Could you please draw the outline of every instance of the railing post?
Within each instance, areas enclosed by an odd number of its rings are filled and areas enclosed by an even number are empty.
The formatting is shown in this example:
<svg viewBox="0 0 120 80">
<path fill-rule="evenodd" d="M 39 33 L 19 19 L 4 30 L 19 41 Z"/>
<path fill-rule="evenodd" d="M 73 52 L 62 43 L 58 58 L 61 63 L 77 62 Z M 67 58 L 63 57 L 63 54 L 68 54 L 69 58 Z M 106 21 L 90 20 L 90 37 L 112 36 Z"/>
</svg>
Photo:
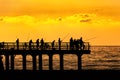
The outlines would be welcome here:
<svg viewBox="0 0 120 80">
<path fill-rule="evenodd" d="M 36 55 L 32 55 L 33 63 L 33 70 L 36 70 Z"/>
<path fill-rule="evenodd" d="M 39 56 L 39 70 L 42 70 L 42 53 L 40 53 Z"/>
<path fill-rule="evenodd" d="M 9 55 L 5 55 L 5 60 L 6 66 L 6 70 L 9 70 Z"/>
<path fill-rule="evenodd" d="M 26 54 L 24 54 L 22 55 L 23 59 L 23 70 L 26 70 Z"/>
<path fill-rule="evenodd" d="M 64 53 L 60 54 L 60 70 L 63 70 L 64 67 L 63 62 L 63 54 Z"/>
<path fill-rule="evenodd" d="M 49 70 L 53 70 L 52 58 L 53 54 L 49 54 Z"/>
<path fill-rule="evenodd" d="M 0 56 L 0 71 L 3 71 L 4 70 L 3 59 L 2 61 L 3 58 L 1 54 Z"/>
<path fill-rule="evenodd" d="M 78 70 L 82 70 L 82 59 L 81 56 L 82 58 L 82 53 L 77 53 L 78 61 Z"/>
<path fill-rule="evenodd" d="M 11 58 L 11 70 L 14 70 L 14 55 L 12 53 Z"/>
</svg>

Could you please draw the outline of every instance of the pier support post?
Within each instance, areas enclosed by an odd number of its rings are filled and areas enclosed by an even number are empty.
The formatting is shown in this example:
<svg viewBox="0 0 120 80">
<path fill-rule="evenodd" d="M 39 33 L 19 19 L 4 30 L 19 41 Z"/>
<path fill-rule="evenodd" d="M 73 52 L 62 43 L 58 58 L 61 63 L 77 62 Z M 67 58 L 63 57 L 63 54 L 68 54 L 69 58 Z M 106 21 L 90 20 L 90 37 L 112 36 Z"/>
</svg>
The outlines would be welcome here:
<svg viewBox="0 0 120 80">
<path fill-rule="evenodd" d="M 64 67 L 63 62 L 63 54 L 60 54 L 60 70 L 63 70 Z"/>
<path fill-rule="evenodd" d="M 53 54 L 50 53 L 49 56 L 49 70 L 53 70 L 53 66 L 52 61 Z"/>
<path fill-rule="evenodd" d="M 32 55 L 33 63 L 33 70 L 36 70 L 36 55 Z"/>
<path fill-rule="evenodd" d="M 9 70 L 9 55 L 5 55 L 5 60 L 6 66 L 6 70 Z"/>
<path fill-rule="evenodd" d="M 3 59 L 2 61 L 3 58 L 1 54 L 0 56 L 0 71 L 3 71 L 4 70 Z"/>
<path fill-rule="evenodd" d="M 42 53 L 40 53 L 39 56 L 39 70 L 42 70 Z"/>
<path fill-rule="evenodd" d="M 23 70 L 26 70 L 26 55 L 24 55 L 26 54 L 22 55 L 23 59 Z"/>
<path fill-rule="evenodd" d="M 81 56 L 82 58 L 82 53 L 78 53 L 77 55 L 78 59 L 78 70 L 82 70 L 82 60 Z"/>
<path fill-rule="evenodd" d="M 11 70 L 14 70 L 14 55 L 11 55 Z"/>
</svg>

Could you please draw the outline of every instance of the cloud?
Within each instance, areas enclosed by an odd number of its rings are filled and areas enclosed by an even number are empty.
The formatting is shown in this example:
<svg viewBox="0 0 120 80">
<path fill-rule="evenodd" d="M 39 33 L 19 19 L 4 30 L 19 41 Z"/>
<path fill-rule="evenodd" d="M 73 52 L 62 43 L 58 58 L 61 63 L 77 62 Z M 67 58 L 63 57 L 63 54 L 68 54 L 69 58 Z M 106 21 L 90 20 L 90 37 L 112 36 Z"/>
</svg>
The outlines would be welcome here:
<svg viewBox="0 0 120 80">
<path fill-rule="evenodd" d="M 81 36 L 85 37 L 83 38 L 87 38 L 91 37 L 90 35 L 100 36 L 102 38 L 97 39 L 94 43 L 94 44 L 99 43 L 101 43 L 109 39 L 114 41 L 115 40 L 118 40 L 118 43 L 120 39 L 118 39 L 120 27 L 120 21 L 118 20 L 116 20 L 111 17 L 105 16 L 101 16 L 96 14 L 84 13 L 79 13 L 81 14 L 76 14 L 64 16 L 55 17 L 48 15 L 50 16 L 43 15 L 38 17 L 34 16 L 27 15 L 19 16 L 1 16 L 0 19 L 0 36 L 2 36 L 2 39 L 1 37 L 0 41 L 6 40 L 8 41 L 10 40 L 12 41 L 16 39 L 16 36 L 20 38 L 21 41 L 26 41 L 26 39 L 28 36 L 29 33 L 30 35 L 29 37 L 35 41 L 38 37 L 41 38 L 41 37 L 45 38 L 45 40 L 51 41 L 54 39 L 56 39 L 57 41 L 58 37 L 59 37 L 63 38 L 64 36 L 65 35 L 69 33 L 70 35 L 71 36 L 77 38 Z M 114 40 L 112 38 L 112 37 L 116 38 Z M 68 37 L 67 39 L 69 39 Z M 116 42 L 117 44 L 117 41 Z"/>
<path fill-rule="evenodd" d="M 91 22 L 91 19 L 83 19 L 85 20 L 80 20 L 80 22 Z"/>
<path fill-rule="evenodd" d="M 32 16 L 27 15 L 19 16 L 1 16 L 0 18 L 0 22 L 4 23 L 8 24 L 6 23 L 15 24 L 24 24 L 30 26 L 37 26 L 44 25 L 48 24 L 46 25 L 53 24 L 55 25 L 60 24 L 74 24 L 72 25 L 76 24 L 80 24 L 79 25 L 84 23 L 85 24 L 94 24 L 92 25 L 97 24 L 95 25 L 104 24 L 102 25 L 109 24 L 118 24 L 116 25 L 120 24 L 120 21 L 119 20 L 115 20 L 111 18 L 113 17 L 101 16 L 94 14 L 85 13 L 81 13 L 79 14 L 75 14 L 67 16 L 61 17 L 53 17 L 55 18 L 48 16 L 49 17 L 44 17 L 42 16 L 46 16 L 47 15 L 43 15 L 41 16 L 44 18 Z"/>
<path fill-rule="evenodd" d="M 84 23 L 89 24 L 87 23 L 96 24 L 117 24 L 120 22 L 117 20 L 112 19 L 112 17 L 102 16 L 100 16 L 95 14 L 83 13 L 85 14 L 81 13 L 79 14 L 75 14 L 67 16 L 61 17 L 56 17 L 54 18 L 50 16 L 42 18 L 40 17 L 31 16 L 27 15 L 19 16 L 2 16 L 0 17 L 0 21 L 6 23 L 14 23 L 12 24 L 20 23 L 30 25 L 34 25 L 49 24 L 57 24 L 61 23 L 72 24 L 79 24 Z M 43 15 L 41 16 L 45 16 L 47 15 Z"/>
</svg>

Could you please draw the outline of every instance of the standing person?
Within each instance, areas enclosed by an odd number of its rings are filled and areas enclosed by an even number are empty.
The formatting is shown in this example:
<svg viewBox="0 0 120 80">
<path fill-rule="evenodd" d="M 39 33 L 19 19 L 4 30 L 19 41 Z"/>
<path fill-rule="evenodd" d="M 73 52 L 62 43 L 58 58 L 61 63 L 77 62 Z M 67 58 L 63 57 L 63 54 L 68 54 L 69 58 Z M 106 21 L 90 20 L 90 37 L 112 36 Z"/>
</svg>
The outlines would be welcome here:
<svg viewBox="0 0 120 80">
<path fill-rule="evenodd" d="M 2 58 L 3 58 L 0 54 L 0 71 L 3 71 L 4 69 Z"/>
<path fill-rule="evenodd" d="M 74 39 L 73 49 L 76 50 L 77 50 L 77 41 L 78 40 Z"/>
<path fill-rule="evenodd" d="M 58 42 L 59 46 L 59 50 L 61 50 L 61 41 L 59 37 Z"/>
<path fill-rule="evenodd" d="M 42 37 L 41 42 L 41 50 L 43 50 L 44 46 L 44 41 Z"/>
<path fill-rule="evenodd" d="M 74 47 L 73 42 L 74 42 L 72 36 L 70 39 L 70 50 L 73 50 L 73 45 Z"/>
<path fill-rule="evenodd" d="M 29 43 L 29 50 L 33 49 L 32 48 L 32 40 L 30 40 Z"/>
<path fill-rule="evenodd" d="M 17 39 L 16 42 L 17 50 L 19 50 L 19 39 Z"/>
<path fill-rule="evenodd" d="M 37 39 L 36 42 L 36 47 L 38 51 L 39 48 L 39 39 Z"/>
<path fill-rule="evenodd" d="M 79 50 L 79 39 L 77 39 L 76 42 L 75 46 L 76 44 L 76 50 Z"/>
<path fill-rule="evenodd" d="M 83 43 L 82 36 L 79 41 L 80 45 L 80 50 L 81 50 L 83 46 Z"/>
<path fill-rule="evenodd" d="M 25 51 L 27 48 L 27 43 L 25 41 L 24 46 Z"/>
<path fill-rule="evenodd" d="M 55 39 L 52 43 L 52 50 L 54 50 L 54 47 Z"/>
</svg>

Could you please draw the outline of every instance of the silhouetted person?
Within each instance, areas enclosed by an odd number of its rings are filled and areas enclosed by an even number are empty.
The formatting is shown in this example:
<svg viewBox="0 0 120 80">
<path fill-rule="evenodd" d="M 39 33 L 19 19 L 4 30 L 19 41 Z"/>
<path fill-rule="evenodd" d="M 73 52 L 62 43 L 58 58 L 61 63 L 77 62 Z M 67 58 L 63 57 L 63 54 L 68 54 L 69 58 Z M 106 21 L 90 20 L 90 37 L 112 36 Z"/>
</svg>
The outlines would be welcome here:
<svg viewBox="0 0 120 80">
<path fill-rule="evenodd" d="M 50 48 L 49 44 L 48 43 L 44 43 L 44 49 L 46 50 Z"/>
<path fill-rule="evenodd" d="M 80 39 L 76 40 L 75 45 L 76 46 L 76 50 L 79 50 L 79 40 Z"/>
<path fill-rule="evenodd" d="M 70 50 L 73 50 L 74 43 L 72 42 L 74 42 L 72 36 L 70 39 Z"/>
<path fill-rule="evenodd" d="M 37 39 L 36 42 L 36 47 L 38 51 L 39 48 L 39 39 Z"/>
<path fill-rule="evenodd" d="M 55 39 L 52 43 L 52 50 L 54 50 L 54 47 Z"/>
<path fill-rule="evenodd" d="M 24 45 L 24 49 L 27 49 L 27 43 L 25 41 Z"/>
<path fill-rule="evenodd" d="M 44 41 L 42 37 L 41 42 L 41 48 L 43 51 L 44 45 Z"/>
<path fill-rule="evenodd" d="M 73 49 L 76 50 L 77 40 L 75 38 L 73 41 Z"/>
<path fill-rule="evenodd" d="M 78 47 L 78 42 L 75 38 L 74 41 L 74 50 L 78 50 L 79 46 Z"/>
<path fill-rule="evenodd" d="M 3 58 L 0 54 L 0 71 L 3 71 L 4 69 L 2 58 Z"/>
<path fill-rule="evenodd" d="M 83 46 L 83 43 L 82 36 L 79 41 L 80 45 L 80 50 L 81 50 Z"/>
<path fill-rule="evenodd" d="M 31 51 L 32 47 L 32 40 L 30 40 L 29 43 L 29 48 Z"/>
<path fill-rule="evenodd" d="M 61 41 L 59 37 L 58 42 L 59 46 L 59 50 L 61 50 Z"/>
<path fill-rule="evenodd" d="M 17 39 L 16 42 L 17 50 L 19 50 L 19 39 Z"/>
</svg>

